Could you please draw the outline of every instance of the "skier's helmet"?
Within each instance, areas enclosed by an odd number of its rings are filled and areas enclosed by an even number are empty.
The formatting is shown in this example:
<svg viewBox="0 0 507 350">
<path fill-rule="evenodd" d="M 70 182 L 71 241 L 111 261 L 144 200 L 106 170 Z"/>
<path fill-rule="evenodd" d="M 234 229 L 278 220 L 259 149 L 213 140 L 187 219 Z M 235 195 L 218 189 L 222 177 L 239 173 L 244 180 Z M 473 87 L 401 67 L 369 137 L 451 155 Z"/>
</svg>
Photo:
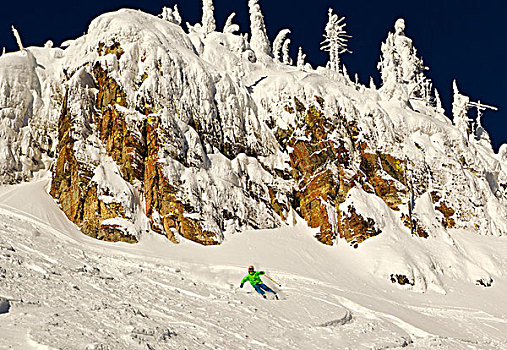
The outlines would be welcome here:
<svg viewBox="0 0 507 350">
<path fill-rule="evenodd" d="M 249 273 L 253 273 L 255 271 L 254 266 L 250 265 L 252 266 L 249 266 L 248 271 Z"/>
</svg>

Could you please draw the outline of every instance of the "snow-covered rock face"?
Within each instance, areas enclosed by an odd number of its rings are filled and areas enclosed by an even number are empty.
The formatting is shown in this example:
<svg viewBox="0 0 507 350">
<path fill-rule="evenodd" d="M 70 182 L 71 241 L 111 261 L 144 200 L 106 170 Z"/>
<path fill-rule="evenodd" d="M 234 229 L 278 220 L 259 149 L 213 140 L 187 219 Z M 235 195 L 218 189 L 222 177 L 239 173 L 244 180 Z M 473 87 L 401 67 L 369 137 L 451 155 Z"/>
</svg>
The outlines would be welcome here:
<svg viewBox="0 0 507 350">
<path fill-rule="evenodd" d="M 302 70 L 285 65 L 265 54 L 258 62 L 245 35 L 194 30 L 187 35 L 178 24 L 137 11 L 123 10 L 101 16 L 92 22 L 87 35 L 66 43 L 67 49 L 39 48 L 0 57 L 2 115 L 0 174 L 29 174 L 48 165 L 40 162 L 57 144 L 51 191 L 68 217 L 87 234 L 103 240 L 137 242 L 144 232 L 156 231 L 176 243 L 186 238 L 205 245 L 219 244 L 230 234 L 250 229 L 278 227 L 292 222 L 297 213 L 317 230 L 317 240 L 332 246 L 341 239 L 354 246 L 378 236 L 414 236 L 413 240 L 445 238 L 456 230 L 499 236 L 507 233 L 507 163 L 505 147 L 496 156 L 487 140 L 470 138 L 464 125 L 453 125 L 440 108 L 420 97 L 398 101 L 375 89 L 352 83 L 348 76 L 324 68 Z M 406 284 L 420 283 L 421 268 L 398 266 L 392 280 Z M 45 146 L 37 148 L 41 138 L 29 125 L 38 119 L 54 125 L 58 114 L 58 132 L 47 129 Z M 19 175 L 4 175 L 4 182 L 20 179 Z M 406 38 L 398 21 L 396 35 Z"/>
<path fill-rule="evenodd" d="M 249 70 L 240 67 L 252 64 L 242 57 L 248 46 L 243 37 L 216 33 L 204 39 L 193 34 L 192 40 L 178 25 L 137 11 L 125 10 L 104 15 L 93 21 L 87 35 L 70 43 L 65 52 L 66 69 L 70 77 L 59 123 L 59 153 L 51 192 L 59 201 L 67 215 L 88 234 L 101 239 L 136 241 L 142 232 L 153 229 L 177 243 L 181 236 L 203 244 L 216 244 L 222 241 L 226 232 L 235 232 L 249 228 L 273 228 L 279 226 L 283 205 L 287 217 L 288 207 L 287 191 L 281 192 L 278 188 L 286 185 L 267 171 L 257 158 L 275 159 L 279 146 L 265 124 L 258 119 L 257 106 L 247 88 L 237 77 Z M 202 58 L 197 53 L 202 45 Z"/>
</svg>

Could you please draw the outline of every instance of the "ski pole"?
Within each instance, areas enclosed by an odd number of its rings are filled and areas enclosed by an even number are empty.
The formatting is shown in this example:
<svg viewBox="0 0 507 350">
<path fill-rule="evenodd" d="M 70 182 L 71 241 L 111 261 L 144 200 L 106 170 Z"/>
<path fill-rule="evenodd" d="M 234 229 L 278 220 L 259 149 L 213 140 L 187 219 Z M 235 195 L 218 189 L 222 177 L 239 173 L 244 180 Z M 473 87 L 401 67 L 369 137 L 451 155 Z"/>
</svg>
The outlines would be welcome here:
<svg viewBox="0 0 507 350">
<path fill-rule="evenodd" d="M 271 278 L 267 275 L 265 275 L 265 276 L 280 287 L 281 287 L 281 284 L 280 284 Z"/>
</svg>

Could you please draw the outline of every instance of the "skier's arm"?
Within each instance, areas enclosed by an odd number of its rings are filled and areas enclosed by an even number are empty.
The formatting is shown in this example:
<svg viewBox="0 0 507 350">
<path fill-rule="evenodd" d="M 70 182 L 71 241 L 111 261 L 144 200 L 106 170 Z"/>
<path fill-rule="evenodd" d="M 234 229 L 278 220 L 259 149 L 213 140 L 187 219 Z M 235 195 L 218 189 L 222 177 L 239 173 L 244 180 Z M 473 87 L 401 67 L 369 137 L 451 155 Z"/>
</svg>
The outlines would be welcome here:
<svg viewBox="0 0 507 350">
<path fill-rule="evenodd" d="M 258 271 L 259 276 L 260 275 L 264 275 L 266 273 L 263 271 Z"/>
<path fill-rule="evenodd" d="M 248 279 L 248 276 L 245 276 L 242 280 L 240 286 L 240 288 L 242 288 L 244 284 Z"/>
</svg>

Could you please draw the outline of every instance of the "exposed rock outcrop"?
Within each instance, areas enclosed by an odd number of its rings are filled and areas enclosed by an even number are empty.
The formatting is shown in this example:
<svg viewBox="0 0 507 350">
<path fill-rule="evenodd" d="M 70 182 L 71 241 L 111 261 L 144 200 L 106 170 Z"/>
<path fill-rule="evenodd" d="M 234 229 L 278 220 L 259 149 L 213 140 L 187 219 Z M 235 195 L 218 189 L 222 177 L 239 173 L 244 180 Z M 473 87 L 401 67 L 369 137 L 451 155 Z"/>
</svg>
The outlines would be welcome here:
<svg viewBox="0 0 507 350">
<path fill-rule="evenodd" d="M 8 299 L 1 297 L 0 298 L 0 314 L 4 314 L 9 312 L 10 308 L 10 303 Z"/>
<path fill-rule="evenodd" d="M 393 210 L 398 211 L 400 206 L 407 204 L 407 192 L 403 167 L 403 162 L 391 155 L 369 150 L 366 142 L 358 142 L 359 129 L 356 122 L 349 120 L 338 111 L 338 114 L 328 117 L 315 105 L 310 105 L 307 109 L 300 100 L 295 99 L 295 108 L 289 111 L 296 110 L 301 121 L 298 129 L 301 133 L 294 133 L 290 141 L 292 173 L 298 184 L 296 198 L 300 213 L 310 226 L 321 228 L 316 239 L 331 246 L 339 236 L 354 245 L 381 233 L 372 218 L 366 218 L 359 214 L 354 207 L 339 208 L 345 202 L 350 188 L 359 187 L 368 193 L 373 193 L 382 199 Z M 316 97 L 317 102 L 324 103 L 323 98 Z"/>
<path fill-rule="evenodd" d="M 68 218 L 81 228 L 82 232 L 94 238 L 109 241 L 123 241 L 131 243 L 138 241 L 134 235 L 127 234 L 115 224 L 107 224 L 107 219 L 123 218 L 126 214 L 122 204 L 115 201 L 107 202 L 99 198 L 99 185 L 93 181 L 94 177 L 94 171 L 99 167 L 93 168 L 94 162 L 78 160 L 74 148 L 76 140 L 73 135 L 76 125 L 69 107 L 69 93 L 66 94 L 58 127 L 58 157 L 53 172 L 53 179 L 50 193 L 57 199 Z"/>
</svg>

